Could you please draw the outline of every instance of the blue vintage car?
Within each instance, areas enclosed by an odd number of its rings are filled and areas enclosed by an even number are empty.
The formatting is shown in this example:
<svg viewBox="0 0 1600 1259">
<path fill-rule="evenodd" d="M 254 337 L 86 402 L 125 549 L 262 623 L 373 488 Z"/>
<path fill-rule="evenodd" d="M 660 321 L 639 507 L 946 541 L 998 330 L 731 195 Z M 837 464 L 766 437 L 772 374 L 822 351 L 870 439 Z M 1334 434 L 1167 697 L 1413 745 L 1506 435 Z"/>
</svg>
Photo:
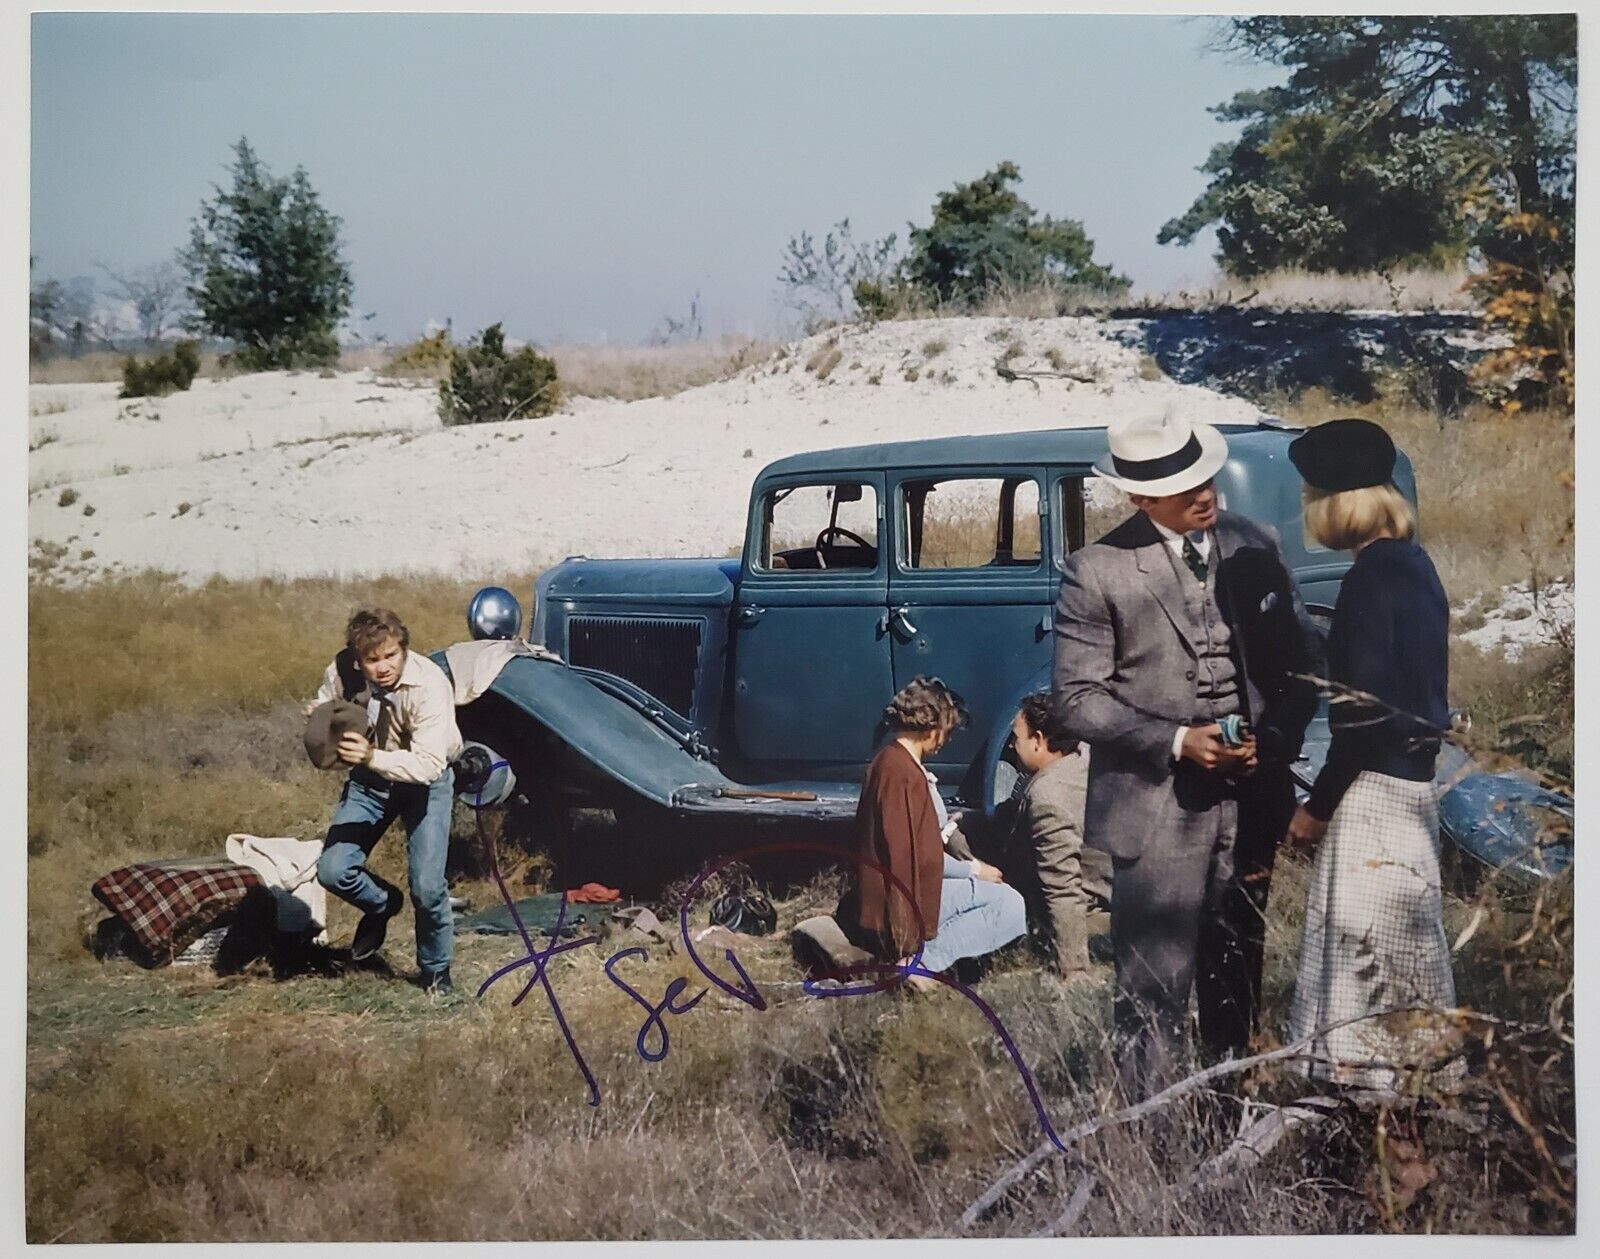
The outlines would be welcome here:
<svg viewBox="0 0 1600 1259">
<path fill-rule="evenodd" d="M 743 553 L 735 559 L 567 559 L 538 578 L 528 636 L 562 660 L 513 659 L 489 693 L 460 712 L 464 734 L 499 751 L 556 815 L 583 803 L 689 822 L 716 818 L 838 821 L 852 817 L 863 772 L 878 745 L 882 710 L 895 691 L 916 675 L 938 675 L 965 698 L 970 720 L 930 765 L 951 805 L 991 813 L 1009 794 L 1015 773 L 1005 756 L 1010 725 L 1024 695 L 1049 685 L 1053 608 L 1063 559 L 1128 513 L 1124 501 L 1108 501 L 1089 467 L 1107 450 L 1104 427 L 873 444 L 791 456 L 762 469 L 751 491 Z M 1223 505 L 1277 529 L 1289 565 L 1312 612 L 1330 610 L 1350 558 L 1314 546 L 1301 529 L 1301 483 L 1286 454 L 1295 430 L 1269 424 L 1224 426 L 1230 458 L 1215 480 Z M 1317 718 L 1296 774 L 1308 787 L 1326 751 L 1327 726 Z M 1415 503 L 1411 463 L 1401 454 L 1395 482 Z M 473 632 L 515 634 L 520 625 L 479 626 Z"/>
</svg>

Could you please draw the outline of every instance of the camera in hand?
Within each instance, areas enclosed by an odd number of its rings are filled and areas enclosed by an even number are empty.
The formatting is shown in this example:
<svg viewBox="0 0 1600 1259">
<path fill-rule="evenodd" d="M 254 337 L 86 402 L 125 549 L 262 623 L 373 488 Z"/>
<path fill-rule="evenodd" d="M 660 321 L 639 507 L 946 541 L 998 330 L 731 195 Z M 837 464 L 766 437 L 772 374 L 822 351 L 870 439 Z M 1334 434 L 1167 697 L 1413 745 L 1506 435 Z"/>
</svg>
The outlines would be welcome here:
<svg viewBox="0 0 1600 1259">
<path fill-rule="evenodd" d="M 1248 721 L 1239 714 L 1231 714 L 1218 719 L 1219 737 L 1224 744 L 1230 747 L 1240 747 L 1253 736 L 1253 731 Z"/>
</svg>

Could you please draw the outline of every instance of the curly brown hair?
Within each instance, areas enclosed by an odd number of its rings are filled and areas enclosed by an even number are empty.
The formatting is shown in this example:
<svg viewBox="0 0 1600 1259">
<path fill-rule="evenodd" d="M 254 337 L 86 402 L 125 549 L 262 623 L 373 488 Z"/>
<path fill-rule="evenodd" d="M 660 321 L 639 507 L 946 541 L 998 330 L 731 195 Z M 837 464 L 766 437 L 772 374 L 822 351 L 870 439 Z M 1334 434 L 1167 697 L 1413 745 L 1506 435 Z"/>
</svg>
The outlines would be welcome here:
<svg viewBox="0 0 1600 1259">
<path fill-rule="evenodd" d="M 936 677 L 918 676 L 896 693 L 884 711 L 884 720 L 891 729 L 900 733 L 919 734 L 934 731 L 948 733 L 964 725 L 967 720 L 967 710 L 961 696 Z"/>
<path fill-rule="evenodd" d="M 390 637 L 397 638 L 402 648 L 409 648 L 409 631 L 395 612 L 386 608 L 375 607 L 359 609 L 352 614 L 347 624 L 346 642 L 348 646 L 360 655 Z"/>
</svg>

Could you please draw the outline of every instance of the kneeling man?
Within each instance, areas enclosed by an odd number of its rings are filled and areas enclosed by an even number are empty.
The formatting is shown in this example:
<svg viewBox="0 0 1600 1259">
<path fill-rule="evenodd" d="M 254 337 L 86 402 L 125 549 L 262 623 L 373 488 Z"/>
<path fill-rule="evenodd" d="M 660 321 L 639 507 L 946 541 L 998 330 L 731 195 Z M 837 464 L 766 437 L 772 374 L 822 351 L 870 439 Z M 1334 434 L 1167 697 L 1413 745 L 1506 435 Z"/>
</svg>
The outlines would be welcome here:
<svg viewBox="0 0 1600 1259">
<path fill-rule="evenodd" d="M 429 991 L 452 991 L 453 922 L 445 876 L 454 785 L 449 764 L 462 750 L 450 680 L 434 661 L 409 649 L 409 632 L 393 611 L 376 608 L 355 612 L 347 625 L 347 647 L 329 666 L 311 707 L 336 698 L 366 699 L 370 736 L 347 732 L 338 739 L 337 756 L 351 768 L 325 840 L 317 874 L 321 885 L 364 912 L 352 942 L 351 955 L 358 960 L 375 954 L 384 942 L 388 922 L 405 904 L 400 890 L 375 877 L 365 866 L 368 855 L 397 815 L 407 831 L 409 884 L 414 908 L 419 984 Z"/>
<path fill-rule="evenodd" d="M 1012 736 L 1017 761 L 1030 775 L 1018 796 L 1004 863 L 1027 900 L 1030 924 L 1036 939 L 1062 979 L 1073 982 L 1089 977 L 1088 924 L 1091 911 L 1103 911 L 1110 898 L 1110 858 L 1096 849 L 1083 847 L 1087 756 L 1063 731 L 1060 716 L 1053 710 L 1047 692 L 1028 696 L 1013 723 Z"/>
</svg>

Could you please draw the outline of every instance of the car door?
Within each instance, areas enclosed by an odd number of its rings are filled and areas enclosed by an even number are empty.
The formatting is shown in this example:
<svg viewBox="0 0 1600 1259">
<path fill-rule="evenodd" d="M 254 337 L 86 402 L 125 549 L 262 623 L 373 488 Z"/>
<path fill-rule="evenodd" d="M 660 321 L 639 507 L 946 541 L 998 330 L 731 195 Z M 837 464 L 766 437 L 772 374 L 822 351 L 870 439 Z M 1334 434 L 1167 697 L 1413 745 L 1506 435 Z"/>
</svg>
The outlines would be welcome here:
<svg viewBox="0 0 1600 1259">
<path fill-rule="evenodd" d="M 938 676 L 965 699 L 969 720 L 931 763 L 945 780 L 964 771 L 977 755 L 990 729 L 1028 677 L 1049 661 L 1052 649 L 1050 613 L 1054 590 L 1045 546 L 1044 468 L 999 467 L 895 474 L 891 479 L 893 558 L 889 576 L 889 623 L 894 683 L 899 688 L 918 675 Z"/>
<path fill-rule="evenodd" d="M 886 480 L 881 472 L 789 476 L 763 484 L 753 500 L 747 545 L 731 631 L 731 748 L 744 776 L 754 781 L 857 778 L 871 757 L 882 712 L 894 692 L 886 619 L 888 560 L 881 545 Z"/>
</svg>

